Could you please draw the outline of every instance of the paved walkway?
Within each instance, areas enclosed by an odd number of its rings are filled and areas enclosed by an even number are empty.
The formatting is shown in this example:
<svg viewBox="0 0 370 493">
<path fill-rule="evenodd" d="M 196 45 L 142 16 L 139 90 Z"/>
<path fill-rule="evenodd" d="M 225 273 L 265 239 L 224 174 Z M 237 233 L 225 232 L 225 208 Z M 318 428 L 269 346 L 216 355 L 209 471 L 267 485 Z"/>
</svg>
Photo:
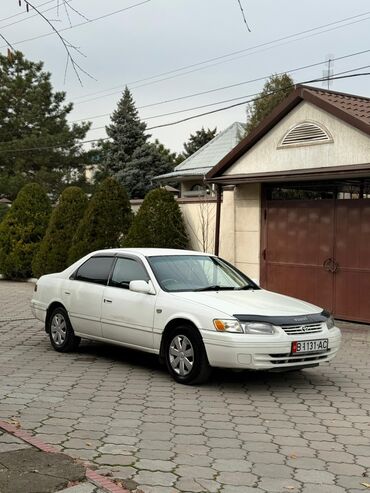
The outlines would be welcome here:
<svg viewBox="0 0 370 493">
<path fill-rule="evenodd" d="M 28 306 L 33 286 L 1 281 L 0 286 L 0 418 L 7 419 L 14 417 L 22 427 L 71 456 L 90 461 L 101 472 L 123 480 L 125 487 L 151 493 L 203 492 L 238 493 L 289 492 L 298 493 L 357 493 L 369 491 L 370 477 L 370 330 L 367 326 L 344 324 L 344 344 L 339 356 L 330 364 L 301 372 L 281 373 L 236 373 L 219 369 L 209 384 L 199 387 L 187 387 L 176 384 L 159 365 L 155 357 L 102 344 L 83 343 L 78 353 L 61 355 L 53 351 L 40 323 L 32 319 Z"/>
<path fill-rule="evenodd" d="M 0 428 L 0 493 L 51 493 L 55 492 L 64 493 L 105 493 L 109 491 L 99 487 L 86 478 L 86 470 L 81 461 L 75 460 L 62 453 L 53 453 L 50 447 L 40 444 L 44 451 L 29 442 L 15 436 L 11 433 L 5 431 Z M 10 428 L 14 427 L 15 433 L 19 433 L 18 428 L 11 424 Z M 27 434 L 24 435 L 27 441 Z"/>
</svg>

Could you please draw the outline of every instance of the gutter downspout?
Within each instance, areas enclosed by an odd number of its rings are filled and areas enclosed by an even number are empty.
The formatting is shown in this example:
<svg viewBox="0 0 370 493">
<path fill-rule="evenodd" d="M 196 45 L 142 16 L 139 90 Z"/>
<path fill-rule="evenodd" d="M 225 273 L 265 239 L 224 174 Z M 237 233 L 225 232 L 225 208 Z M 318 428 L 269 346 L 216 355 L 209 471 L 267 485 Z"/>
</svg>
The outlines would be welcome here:
<svg viewBox="0 0 370 493">
<path fill-rule="evenodd" d="M 215 241 L 214 254 L 218 256 L 219 254 L 220 232 L 221 209 L 221 199 L 222 189 L 221 185 L 217 184 L 216 187 L 216 213 L 215 234 Z"/>
</svg>

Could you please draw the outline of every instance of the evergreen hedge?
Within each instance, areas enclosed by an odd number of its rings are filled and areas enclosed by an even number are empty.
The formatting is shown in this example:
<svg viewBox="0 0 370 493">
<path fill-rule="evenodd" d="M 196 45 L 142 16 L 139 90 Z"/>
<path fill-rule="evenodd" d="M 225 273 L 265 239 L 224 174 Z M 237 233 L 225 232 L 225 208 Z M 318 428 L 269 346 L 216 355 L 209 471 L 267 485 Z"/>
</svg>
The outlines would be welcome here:
<svg viewBox="0 0 370 493">
<path fill-rule="evenodd" d="M 180 208 L 173 195 L 169 192 L 162 188 L 158 188 L 149 192 L 146 196 L 138 212 L 134 218 L 132 225 L 124 242 L 124 247 L 145 247 L 168 248 L 187 248 L 189 241 Z"/>
<path fill-rule="evenodd" d="M 78 187 L 71 186 L 65 189 L 61 195 L 57 205 L 52 212 L 47 230 L 39 249 L 33 260 L 32 265 L 33 272 L 35 277 L 39 277 L 44 274 L 63 271 L 68 265 L 67 261 L 69 249 L 72 243 L 72 239 L 77 227 L 83 216 L 87 206 L 88 200 L 86 194 Z"/>
<path fill-rule="evenodd" d="M 132 213 L 130 204 L 126 190 L 113 178 L 109 177 L 102 182 L 90 201 L 88 205 L 82 220 L 80 222 L 72 241 L 68 256 L 68 263 L 69 265 L 85 255 L 93 251 L 102 249 L 119 247 L 124 236 L 127 232 L 131 224 L 132 218 Z"/>
<path fill-rule="evenodd" d="M 6 278 L 17 279 L 27 278 L 32 276 L 32 259 L 37 252 L 41 241 L 45 233 L 51 211 L 50 201 L 41 186 L 35 183 L 31 183 L 26 185 L 21 189 L 7 214 L 0 225 L 0 271 Z"/>
</svg>

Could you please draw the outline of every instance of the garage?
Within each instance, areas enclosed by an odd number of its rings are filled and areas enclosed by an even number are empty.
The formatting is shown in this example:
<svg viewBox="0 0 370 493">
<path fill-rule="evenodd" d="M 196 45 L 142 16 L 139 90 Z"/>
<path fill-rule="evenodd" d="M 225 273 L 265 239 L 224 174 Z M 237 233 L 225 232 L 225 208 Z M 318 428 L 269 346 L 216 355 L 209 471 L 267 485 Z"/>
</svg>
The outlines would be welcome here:
<svg viewBox="0 0 370 493">
<path fill-rule="evenodd" d="M 215 244 L 220 254 L 267 289 L 303 299 L 332 311 L 338 319 L 370 323 L 370 99 L 366 97 L 298 85 L 288 97 L 207 174 L 206 179 L 218 187 L 216 236 Z"/>
<path fill-rule="evenodd" d="M 369 184 L 367 180 L 349 180 L 296 184 L 273 184 L 264 187 L 264 199 L 261 246 L 261 284 L 268 289 L 303 299 L 328 309 L 341 319 L 370 322 L 370 209 Z"/>
</svg>

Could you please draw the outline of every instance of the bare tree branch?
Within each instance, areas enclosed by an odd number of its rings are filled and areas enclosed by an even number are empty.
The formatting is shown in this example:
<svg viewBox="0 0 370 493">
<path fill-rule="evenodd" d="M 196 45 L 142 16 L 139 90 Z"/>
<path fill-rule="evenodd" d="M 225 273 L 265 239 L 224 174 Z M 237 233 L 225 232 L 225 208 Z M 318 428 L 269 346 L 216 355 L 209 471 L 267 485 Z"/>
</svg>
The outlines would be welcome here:
<svg viewBox="0 0 370 493">
<path fill-rule="evenodd" d="M 74 12 L 84 19 L 89 22 L 90 20 L 90 19 L 76 9 L 71 6 L 70 4 L 70 0 L 64 0 L 64 3 L 69 6 L 67 7 L 69 8 Z M 58 1 L 59 3 L 59 0 Z"/>
<path fill-rule="evenodd" d="M 76 60 L 73 54 L 75 52 L 82 56 L 85 56 L 78 47 L 73 44 L 61 35 L 57 28 L 54 26 L 53 22 L 60 22 L 60 19 L 56 20 L 49 19 L 39 7 L 34 5 L 33 1 L 23 0 L 27 13 L 32 9 L 37 13 L 35 15 L 40 16 L 50 27 L 60 40 L 66 52 L 67 56 L 64 77 L 65 82 L 69 65 L 70 63 L 77 78 L 81 85 L 82 86 L 81 74 L 84 74 L 90 78 L 96 80 L 93 76 L 80 66 L 80 65 Z M 70 25 L 72 25 L 69 13 L 69 9 L 77 14 L 84 19 L 89 22 L 89 19 L 70 5 L 70 0 L 56 0 L 56 4 L 55 8 L 57 9 L 57 15 L 59 16 L 60 5 L 63 5 L 67 17 Z M 10 49 L 8 49 L 8 58 L 11 59 L 11 53 L 16 51 L 8 39 L 4 35 L 0 33 L 0 38 L 3 39 L 6 44 Z M 18 0 L 19 6 L 22 6 L 22 0 Z M 45 2 L 43 5 L 50 2 Z M 48 10 L 53 10 L 49 8 Z"/>
<path fill-rule="evenodd" d="M 65 72 L 65 77 L 67 72 L 69 61 L 81 85 L 83 85 L 81 80 L 80 73 L 82 73 L 95 80 L 94 77 L 85 70 L 80 66 L 72 55 L 72 51 L 75 51 L 80 54 L 84 56 L 77 46 L 74 45 L 64 38 L 59 32 L 48 18 L 32 3 L 28 0 L 24 0 L 24 1 L 28 10 L 29 6 L 42 17 L 55 33 L 59 38 L 63 45 L 67 54 L 67 60 Z M 63 4 L 67 9 L 66 4 L 70 7 L 67 0 L 63 0 Z M 69 13 L 68 16 L 69 19 Z"/>
<path fill-rule="evenodd" d="M 0 33 L 0 38 L 4 40 L 4 41 L 11 50 L 15 51 L 13 47 L 9 41 Z"/>
<path fill-rule="evenodd" d="M 251 30 L 246 19 L 246 18 L 243 7 L 242 8 L 241 0 L 237 0 L 239 5 L 239 7 L 241 11 L 243 19 L 244 22 L 248 31 L 251 32 Z"/>
</svg>

